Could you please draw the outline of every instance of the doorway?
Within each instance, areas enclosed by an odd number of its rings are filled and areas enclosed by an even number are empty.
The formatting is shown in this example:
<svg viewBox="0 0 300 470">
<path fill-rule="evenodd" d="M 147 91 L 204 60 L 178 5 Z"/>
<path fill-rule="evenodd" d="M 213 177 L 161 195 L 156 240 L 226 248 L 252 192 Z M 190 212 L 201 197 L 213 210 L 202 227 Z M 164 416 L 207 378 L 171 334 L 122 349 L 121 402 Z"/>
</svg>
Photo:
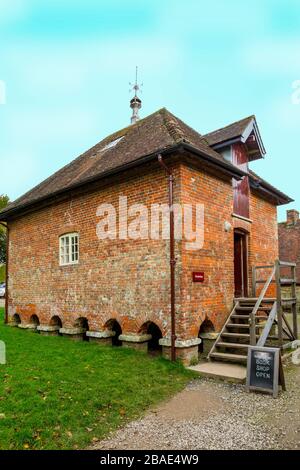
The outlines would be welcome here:
<svg viewBox="0 0 300 470">
<path fill-rule="evenodd" d="M 235 293 L 235 297 L 248 297 L 248 237 L 246 233 L 240 230 L 234 230 L 234 275 Z"/>
</svg>

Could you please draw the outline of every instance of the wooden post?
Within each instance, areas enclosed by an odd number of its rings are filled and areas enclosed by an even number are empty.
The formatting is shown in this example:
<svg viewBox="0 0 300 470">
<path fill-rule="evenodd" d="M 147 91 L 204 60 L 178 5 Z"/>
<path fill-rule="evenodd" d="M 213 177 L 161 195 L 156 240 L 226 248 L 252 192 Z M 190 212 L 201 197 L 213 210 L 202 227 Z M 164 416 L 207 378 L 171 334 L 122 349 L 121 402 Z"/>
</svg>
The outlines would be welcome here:
<svg viewBox="0 0 300 470">
<path fill-rule="evenodd" d="M 250 345 L 254 346 L 255 344 L 256 346 L 256 326 L 255 317 L 252 309 L 249 317 L 250 335 Z M 256 296 L 256 266 L 253 266 L 252 271 L 252 297 L 255 298 Z"/>
<path fill-rule="evenodd" d="M 257 267 L 253 266 L 252 271 L 252 297 L 255 298 L 256 296 L 256 268 Z"/>
<path fill-rule="evenodd" d="M 294 336 L 297 340 L 298 338 L 298 334 L 297 315 L 297 301 L 296 282 L 297 282 L 296 277 L 296 265 L 291 267 L 291 271 L 292 275 L 291 277 L 293 281 L 292 282 L 292 296 L 296 301 L 296 302 L 292 304 L 293 326 L 293 330 Z"/>
<path fill-rule="evenodd" d="M 283 344 L 283 338 L 282 317 L 282 309 L 281 292 L 280 271 L 280 262 L 278 258 L 275 263 L 276 268 L 275 272 L 276 286 L 277 308 L 277 317 L 278 337 L 279 347 L 281 348 Z"/>
</svg>

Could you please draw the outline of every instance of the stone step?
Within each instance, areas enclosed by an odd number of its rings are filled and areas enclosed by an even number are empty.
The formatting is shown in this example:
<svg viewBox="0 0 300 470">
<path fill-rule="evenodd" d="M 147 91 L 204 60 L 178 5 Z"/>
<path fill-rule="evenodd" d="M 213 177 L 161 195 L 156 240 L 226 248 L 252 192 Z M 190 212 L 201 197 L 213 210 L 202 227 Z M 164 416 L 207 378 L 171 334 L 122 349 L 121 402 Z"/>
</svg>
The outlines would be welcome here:
<svg viewBox="0 0 300 470">
<path fill-rule="evenodd" d="M 219 360 L 223 360 L 237 362 L 246 362 L 247 360 L 247 356 L 245 355 L 236 354 L 224 353 L 220 353 L 214 352 L 210 354 L 210 358 L 215 358 Z"/>
<path fill-rule="evenodd" d="M 209 377 L 221 380 L 227 381 L 230 383 L 234 382 L 239 383 L 245 383 L 246 379 L 246 369 L 245 365 L 240 364 L 236 363 L 228 363 L 214 360 L 204 363 L 200 363 L 195 366 L 188 367 L 188 369 L 199 374 L 202 377 Z"/>
</svg>

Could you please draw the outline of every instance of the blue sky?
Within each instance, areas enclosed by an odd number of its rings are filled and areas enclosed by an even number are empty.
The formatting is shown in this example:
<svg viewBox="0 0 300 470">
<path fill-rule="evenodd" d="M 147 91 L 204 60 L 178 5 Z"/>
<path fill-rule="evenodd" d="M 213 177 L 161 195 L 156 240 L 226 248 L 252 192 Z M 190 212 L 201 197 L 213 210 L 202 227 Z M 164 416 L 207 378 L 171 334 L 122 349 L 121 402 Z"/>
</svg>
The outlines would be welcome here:
<svg viewBox="0 0 300 470">
<path fill-rule="evenodd" d="M 128 82 L 134 80 L 135 64 L 139 66 L 143 85 L 141 117 L 143 117 L 164 106 L 197 130 L 204 133 L 251 114 L 256 114 L 267 153 L 265 160 L 253 163 L 252 169 L 296 200 L 290 207 L 300 208 L 300 187 L 298 180 L 300 105 L 292 102 L 293 83 L 300 78 L 300 0 L 254 0 L 250 3 L 239 0 L 139 0 L 0 0 L 0 94 L 5 84 L 6 103 L 0 105 L 0 193 L 7 193 L 13 200 L 110 133 L 127 125 L 130 118 Z M 279 219 L 284 220 L 286 207 L 279 209 Z"/>
</svg>

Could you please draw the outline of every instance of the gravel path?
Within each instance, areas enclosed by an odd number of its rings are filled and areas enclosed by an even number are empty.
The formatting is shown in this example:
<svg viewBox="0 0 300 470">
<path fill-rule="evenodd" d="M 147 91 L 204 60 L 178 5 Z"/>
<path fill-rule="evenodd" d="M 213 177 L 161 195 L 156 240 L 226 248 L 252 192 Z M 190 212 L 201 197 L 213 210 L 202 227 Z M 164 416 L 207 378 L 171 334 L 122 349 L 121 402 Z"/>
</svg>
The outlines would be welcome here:
<svg viewBox="0 0 300 470">
<path fill-rule="evenodd" d="M 221 449 L 300 449 L 300 367 L 290 366 L 285 368 L 287 387 L 287 392 L 281 394 L 277 400 L 268 395 L 249 393 L 245 392 L 244 386 L 213 381 L 208 379 L 196 379 L 187 386 L 185 390 L 166 402 L 149 412 L 144 418 L 134 421 L 110 436 L 105 440 L 93 444 L 92 449 L 149 450 L 178 450 Z"/>
</svg>

